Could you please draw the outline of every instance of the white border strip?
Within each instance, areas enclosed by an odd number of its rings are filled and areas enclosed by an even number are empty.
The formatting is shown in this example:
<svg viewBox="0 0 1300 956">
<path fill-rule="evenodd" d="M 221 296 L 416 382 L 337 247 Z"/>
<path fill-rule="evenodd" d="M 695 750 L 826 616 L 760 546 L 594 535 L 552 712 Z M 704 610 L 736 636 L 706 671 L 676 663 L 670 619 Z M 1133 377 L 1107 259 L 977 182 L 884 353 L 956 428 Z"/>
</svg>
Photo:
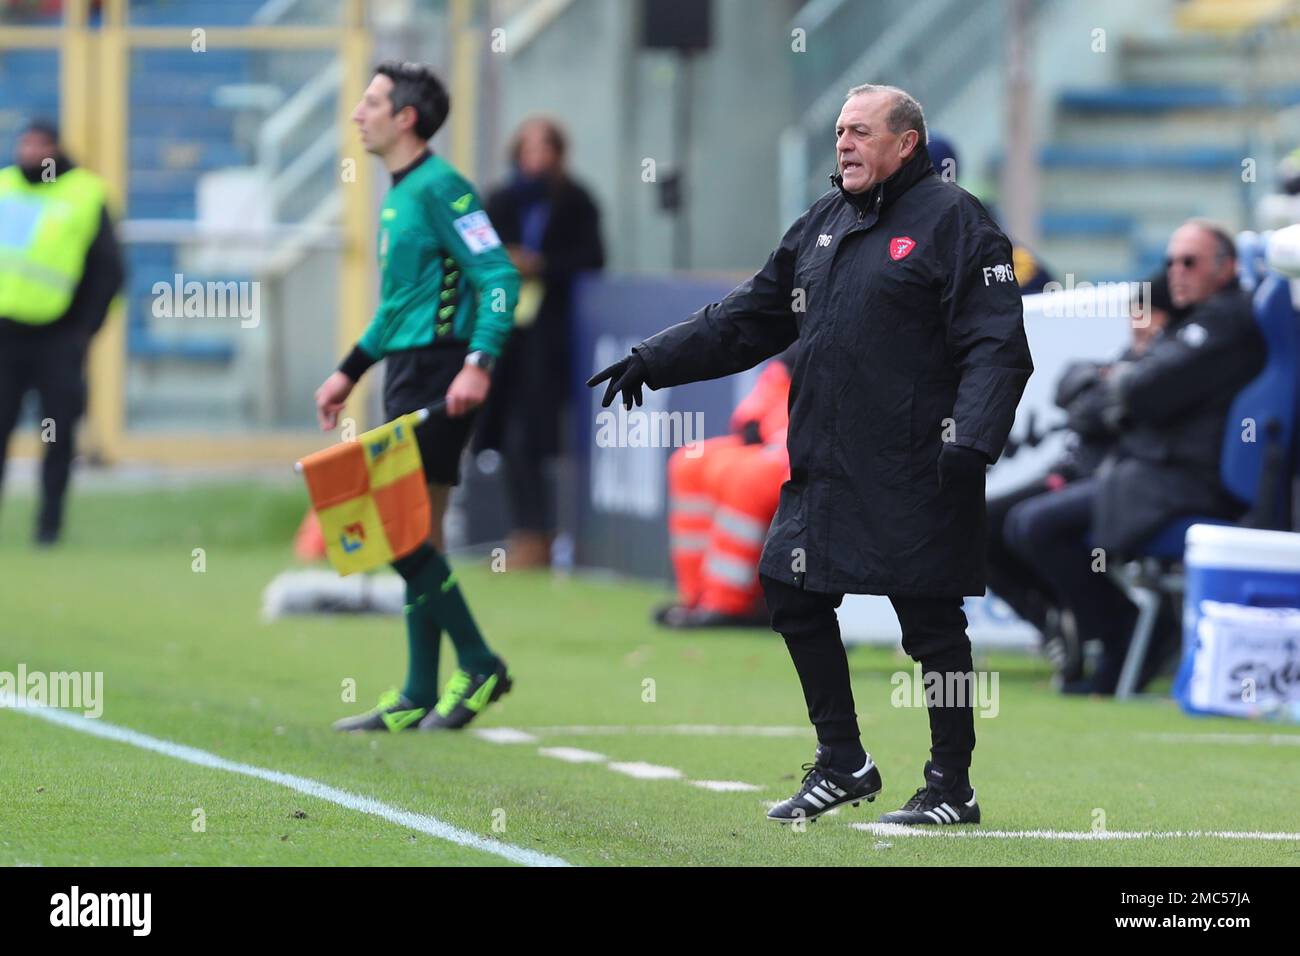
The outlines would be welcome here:
<svg viewBox="0 0 1300 956">
<path fill-rule="evenodd" d="M 631 762 L 612 762 L 607 764 L 608 769 L 637 779 L 648 780 L 680 780 L 685 776 L 681 771 L 674 768 L 637 761 Z"/>
<path fill-rule="evenodd" d="M 521 728 L 524 732 L 542 736 L 611 736 L 632 735 L 772 737 L 776 738 L 803 737 L 812 738 L 814 731 L 809 726 L 705 725 L 573 725 L 569 726 L 544 726 Z"/>
<path fill-rule="evenodd" d="M 228 760 L 208 752 L 147 735 L 133 730 L 56 709 L 26 707 L 13 710 L 38 717 L 47 722 L 105 739 L 123 743 L 199 766 L 216 769 L 273 783 L 312 797 L 379 818 L 454 844 L 478 850 L 527 866 L 570 866 L 566 861 L 531 850 L 492 840 L 454 826 L 430 816 L 400 809 L 372 798 L 355 794 L 303 777 Z"/>
<path fill-rule="evenodd" d="M 1300 733 L 1283 733 L 1265 734 L 1243 733 L 1146 733 L 1137 735 L 1142 739 L 1171 743 L 1205 743 L 1247 745 L 1300 746 Z"/>
<path fill-rule="evenodd" d="M 762 791 L 762 787 L 744 782 L 721 780 L 690 780 L 689 783 L 693 786 L 716 792 L 753 792 Z"/>
<path fill-rule="evenodd" d="M 1041 830 L 1012 831 L 957 828 L 953 826 L 910 826 L 898 824 L 870 823 L 854 823 L 850 827 L 879 836 L 1008 839 L 1038 839 L 1068 841 L 1109 841 L 1155 839 L 1231 839 L 1273 841 L 1300 841 L 1300 833 L 1237 831 L 1067 831 Z"/>
</svg>

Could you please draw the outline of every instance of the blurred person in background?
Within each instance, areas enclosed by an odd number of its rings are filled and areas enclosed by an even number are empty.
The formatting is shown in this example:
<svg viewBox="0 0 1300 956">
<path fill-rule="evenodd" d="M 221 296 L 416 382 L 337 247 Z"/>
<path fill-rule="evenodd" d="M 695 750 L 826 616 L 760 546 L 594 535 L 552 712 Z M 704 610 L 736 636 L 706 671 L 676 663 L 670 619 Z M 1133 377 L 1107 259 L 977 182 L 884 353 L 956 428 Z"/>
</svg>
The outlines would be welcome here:
<svg viewBox="0 0 1300 956">
<path fill-rule="evenodd" d="M 1167 249 L 1166 269 L 1174 315 L 1136 358 L 1100 368 L 1105 418 L 1116 433 L 1116 446 L 1092 476 L 1017 505 L 1006 518 L 1007 541 L 1022 560 L 1039 568 L 1061 607 L 1073 613 L 1079 641 L 1098 640 L 1104 649 L 1094 674 L 1062 687 L 1064 692 L 1114 695 L 1139 609 L 1106 574 L 1093 570 L 1093 547 L 1103 548 L 1109 564 L 1135 554 L 1146 540 L 1183 514 L 1237 520 L 1246 510 L 1221 486 L 1220 463 L 1229 408 L 1238 391 L 1259 373 L 1265 363 L 1265 345 L 1254 318 L 1250 297 L 1238 284 L 1235 243 L 1225 230 L 1204 220 L 1190 220 L 1173 233 Z M 1139 689 L 1151 680 L 1179 640 L 1171 615 L 1164 615 L 1153 637 L 1152 649 L 1138 678 Z"/>
<path fill-rule="evenodd" d="M 669 549 L 677 590 L 677 600 L 656 610 L 655 622 L 672 629 L 770 626 L 758 571 L 764 540 L 779 501 L 780 486 L 789 476 L 789 458 L 786 446 L 790 374 L 797 345 L 766 364 L 750 392 L 733 411 L 729 434 L 707 439 L 697 447 L 676 448 L 668 462 L 668 509 Z"/>
<path fill-rule="evenodd" d="M 1006 518 L 1018 504 L 1057 492 L 1068 484 L 1091 476 L 1117 441 L 1116 432 L 1105 414 L 1111 398 L 1102 377 L 1113 363 L 1134 361 L 1145 351 L 1155 334 L 1182 311 L 1172 306 L 1166 273 L 1163 269 L 1145 283 L 1149 296 L 1140 285 L 1131 303 L 1131 343 L 1112 363 L 1081 361 L 1070 363 L 1057 382 L 1054 403 L 1066 412 L 1066 444 L 1063 454 L 1047 468 L 1046 473 L 989 500 L 988 587 L 1023 619 L 1039 630 L 1045 651 L 1057 670 L 1057 685 L 1071 684 L 1082 677 L 1083 659 L 1073 615 L 1057 606 L 1052 586 L 1037 563 L 1026 559 L 1010 545 Z"/>
<path fill-rule="evenodd" d="M 513 530 L 507 543 L 507 563 L 511 570 L 548 566 L 555 527 L 554 495 L 546 464 L 563 450 L 561 431 L 570 403 L 572 289 L 577 273 L 604 267 L 598 208 L 588 191 L 571 177 L 566 166 L 569 143 L 561 127 L 550 119 L 537 117 L 526 120 L 517 130 L 510 151 L 513 173 L 509 182 L 489 194 L 485 208 L 522 278 L 516 326 L 498 366 L 497 384 L 484 407 L 475 441 L 476 450 L 497 449 L 503 457 Z"/>
<path fill-rule="evenodd" d="M 1281 192 L 1290 196 L 1300 195 L 1300 146 L 1289 152 L 1282 160 L 1279 165 L 1279 178 L 1281 182 Z"/>
<path fill-rule="evenodd" d="M 59 541 L 74 449 L 74 426 L 86 408 L 85 363 L 91 339 L 104 323 L 110 304 L 124 283 L 123 261 L 107 206 L 105 184 L 97 175 L 75 165 L 60 147 L 57 129 L 50 123 L 35 120 L 18 137 L 15 164 L 0 171 L 0 481 L 4 473 L 6 447 L 17 422 L 25 395 L 34 390 L 39 398 L 40 435 L 45 447 L 41 473 L 41 499 L 34 539 L 42 547 Z"/>
</svg>

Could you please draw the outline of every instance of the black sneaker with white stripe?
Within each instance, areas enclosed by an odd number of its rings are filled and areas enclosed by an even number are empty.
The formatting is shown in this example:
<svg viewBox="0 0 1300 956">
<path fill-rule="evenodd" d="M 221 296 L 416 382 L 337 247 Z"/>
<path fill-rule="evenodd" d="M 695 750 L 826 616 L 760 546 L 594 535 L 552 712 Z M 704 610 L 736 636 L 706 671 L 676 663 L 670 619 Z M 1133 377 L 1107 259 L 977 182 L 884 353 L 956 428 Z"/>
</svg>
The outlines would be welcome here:
<svg viewBox="0 0 1300 956">
<path fill-rule="evenodd" d="M 918 790 L 900 809 L 882 815 L 879 822 L 906 825 L 978 824 L 980 820 L 980 812 L 974 793 L 963 772 L 960 780 L 947 780 L 948 773 L 927 760 L 925 767 L 926 786 Z"/>
<path fill-rule="evenodd" d="M 818 746 L 814 763 L 802 765 L 806 772 L 800 790 L 792 797 L 778 804 L 768 812 L 767 819 L 782 823 L 792 823 L 802 820 L 812 820 L 845 802 L 856 806 L 863 800 L 872 802 L 883 786 L 880 772 L 868 756 L 862 769 L 856 772 L 835 771 L 830 765 L 830 750 L 824 746 Z"/>
</svg>

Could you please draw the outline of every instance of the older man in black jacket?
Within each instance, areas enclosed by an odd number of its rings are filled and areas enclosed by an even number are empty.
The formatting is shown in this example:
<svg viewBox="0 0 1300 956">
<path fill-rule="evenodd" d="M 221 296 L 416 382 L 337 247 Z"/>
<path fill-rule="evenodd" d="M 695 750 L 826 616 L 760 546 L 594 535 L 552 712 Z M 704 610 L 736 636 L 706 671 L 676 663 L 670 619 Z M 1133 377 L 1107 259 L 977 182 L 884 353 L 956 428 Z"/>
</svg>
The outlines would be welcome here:
<svg viewBox="0 0 1300 956">
<path fill-rule="evenodd" d="M 1068 484 L 1091 477 L 1118 441 L 1109 417 L 1114 401 L 1103 377 L 1115 363 L 1136 361 L 1170 319 L 1183 313 L 1173 305 L 1164 268 L 1143 284 L 1131 300 L 1132 331 L 1131 342 L 1113 362 L 1075 361 L 1068 364 L 1056 384 L 1054 403 L 1066 412 L 1066 439 L 1062 455 L 1043 474 L 988 500 L 989 534 L 988 587 L 1020 616 L 1039 630 L 1047 653 L 1057 670 L 1054 680 L 1062 687 L 1082 679 L 1084 662 L 1072 614 L 1060 609 L 1052 587 L 1034 554 L 1023 555 L 1010 546 L 1009 517 L 1023 502 L 1054 494 Z"/>
<path fill-rule="evenodd" d="M 1167 267 L 1171 299 L 1178 312 L 1138 358 L 1102 369 L 1110 421 L 1117 434 L 1116 448 L 1092 478 L 1072 484 L 1053 495 L 1021 503 L 1007 515 L 1008 543 L 1050 582 L 1062 605 L 1074 614 L 1080 641 L 1099 640 L 1105 650 L 1093 676 L 1062 688 L 1068 692 L 1114 694 L 1138 609 L 1107 576 L 1091 549 L 1101 547 L 1110 561 L 1136 554 L 1145 542 L 1173 519 L 1187 515 L 1237 519 L 1246 509 L 1221 486 L 1220 460 L 1229 408 L 1238 391 L 1262 369 L 1266 352 L 1247 294 L 1237 285 L 1235 247 L 1229 234 L 1210 223 L 1195 219 L 1176 229 L 1168 246 Z M 1139 686 L 1153 677 L 1158 656 L 1149 656 Z"/>
<path fill-rule="evenodd" d="M 1031 368 L 1010 244 L 976 199 L 937 175 L 927 152 L 924 117 L 917 101 L 896 87 L 862 86 L 850 90 L 836 126 L 838 166 L 831 189 L 793 224 L 761 270 L 725 298 L 637 346 L 628 357 L 593 377 L 589 385 L 609 379 L 605 405 L 621 390 L 625 406 L 640 402 L 642 385 L 658 388 L 736 373 L 800 341 L 792 376 L 788 443 L 791 467 L 759 566 L 774 629 L 783 635 L 799 676 L 820 746 L 799 791 L 768 814 L 782 823 L 810 819 L 842 803 L 873 799 L 881 788 L 881 775 L 860 741 L 849 674 L 835 612 L 845 593 L 888 594 L 901 622 L 904 648 L 937 682 L 960 692 L 926 694 L 933 743 L 923 786 L 887 823 L 978 823 L 979 811 L 967 776 L 975 740 L 969 685 L 973 668 L 961 596 L 982 594 L 985 586 L 985 469 L 1001 453 Z"/>
</svg>

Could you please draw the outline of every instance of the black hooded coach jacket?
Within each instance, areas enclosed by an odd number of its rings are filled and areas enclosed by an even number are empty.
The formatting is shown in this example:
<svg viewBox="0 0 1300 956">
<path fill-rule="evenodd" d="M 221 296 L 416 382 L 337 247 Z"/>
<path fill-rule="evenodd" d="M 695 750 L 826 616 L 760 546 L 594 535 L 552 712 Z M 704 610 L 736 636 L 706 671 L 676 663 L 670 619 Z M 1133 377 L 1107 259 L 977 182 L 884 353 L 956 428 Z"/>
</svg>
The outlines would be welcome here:
<svg viewBox="0 0 1300 956">
<path fill-rule="evenodd" d="M 1000 455 L 1032 367 L 1009 242 L 976 198 L 937 175 L 924 145 L 893 175 L 860 196 L 844 192 L 840 180 L 791 226 L 762 269 L 724 298 L 633 348 L 647 364 L 646 384 L 658 388 L 734 374 L 782 351 L 797 338 L 801 347 L 792 371 L 788 444 L 791 468 L 761 558 L 760 572 L 811 591 L 921 596 L 977 595 L 985 592 L 985 506 L 983 486 L 955 483 L 940 489 L 937 463 L 944 440 L 978 450 L 992 463 Z"/>
</svg>

